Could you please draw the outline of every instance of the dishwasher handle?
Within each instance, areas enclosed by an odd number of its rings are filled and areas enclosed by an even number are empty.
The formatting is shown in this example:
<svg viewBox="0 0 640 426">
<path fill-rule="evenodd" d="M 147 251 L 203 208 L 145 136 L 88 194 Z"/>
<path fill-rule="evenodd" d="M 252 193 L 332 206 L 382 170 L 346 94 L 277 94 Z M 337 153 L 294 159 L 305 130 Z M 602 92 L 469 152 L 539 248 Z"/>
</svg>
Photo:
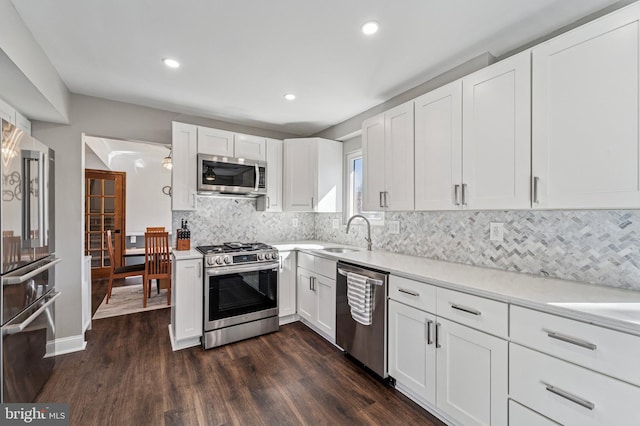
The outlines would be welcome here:
<svg viewBox="0 0 640 426">
<path fill-rule="evenodd" d="M 376 279 L 366 277 L 367 282 L 378 286 L 383 286 L 385 281 Z M 337 271 L 340 275 L 347 277 L 347 275 L 348 271 L 345 270 L 339 267 L 338 266 Z"/>
</svg>

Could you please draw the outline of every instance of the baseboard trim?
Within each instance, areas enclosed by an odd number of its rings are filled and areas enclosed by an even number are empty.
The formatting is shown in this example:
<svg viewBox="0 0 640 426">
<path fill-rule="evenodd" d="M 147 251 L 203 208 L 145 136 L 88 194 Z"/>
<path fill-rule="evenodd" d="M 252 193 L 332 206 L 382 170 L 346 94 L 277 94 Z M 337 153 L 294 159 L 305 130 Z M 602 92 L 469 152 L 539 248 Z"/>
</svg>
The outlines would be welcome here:
<svg viewBox="0 0 640 426">
<path fill-rule="evenodd" d="M 299 321 L 300 318 L 298 314 L 293 314 L 289 315 L 283 316 L 279 318 L 279 325 L 283 325 Z"/>
<path fill-rule="evenodd" d="M 56 339 L 52 342 L 47 343 L 46 352 L 46 356 L 56 356 L 85 350 L 87 343 L 84 339 L 84 334 L 79 335 L 67 337 Z"/>
<path fill-rule="evenodd" d="M 172 325 L 168 324 L 168 329 L 172 351 L 176 351 L 184 349 L 201 345 L 201 337 L 199 336 L 181 340 L 177 342 L 173 334 Z"/>
</svg>

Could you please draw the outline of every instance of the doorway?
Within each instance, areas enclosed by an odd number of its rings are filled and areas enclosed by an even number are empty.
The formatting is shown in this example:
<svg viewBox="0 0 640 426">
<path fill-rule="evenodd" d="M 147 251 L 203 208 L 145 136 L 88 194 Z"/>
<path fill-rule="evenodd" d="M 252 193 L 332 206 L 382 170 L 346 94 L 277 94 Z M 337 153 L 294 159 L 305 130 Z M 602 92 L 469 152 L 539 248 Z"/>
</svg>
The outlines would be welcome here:
<svg viewBox="0 0 640 426">
<path fill-rule="evenodd" d="M 125 202 L 126 198 L 126 173 L 91 169 L 85 169 L 85 254 L 91 256 L 91 279 L 108 277 L 112 261 L 117 266 L 122 265 L 125 246 L 125 241 L 122 234 L 126 228 Z M 114 259 L 109 258 L 106 241 L 106 230 L 111 230 L 112 234 L 114 253 Z"/>
</svg>

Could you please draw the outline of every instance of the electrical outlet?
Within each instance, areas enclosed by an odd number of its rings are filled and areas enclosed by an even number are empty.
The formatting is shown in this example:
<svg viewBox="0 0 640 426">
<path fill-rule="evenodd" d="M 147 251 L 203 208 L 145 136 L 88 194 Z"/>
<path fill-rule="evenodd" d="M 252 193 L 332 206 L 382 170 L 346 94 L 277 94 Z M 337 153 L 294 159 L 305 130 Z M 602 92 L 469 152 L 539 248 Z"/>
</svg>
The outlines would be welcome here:
<svg viewBox="0 0 640 426">
<path fill-rule="evenodd" d="M 502 223 L 490 223 L 490 233 L 489 237 L 490 241 L 495 241 L 502 242 L 504 237 L 504 224 Z"/>
<path fill-rule="evenodd" d="M 336 218 L 332 220 L 332 225 L 333 229 L 339 229 L 340 225 L 340 220 Z"/>
<path fill-rule="evenodd" d="M 130 241 L 132 244 L 136 243 L 136 237 L 137 236 L 133 235 L 131 236 L 130 237 Z"/>
<path fill-rule="evenodd" d="M 292 227 L 296 228 L 297 226 L 298 228 L 298 220 L 297 218 L 293 218 L 291 223 Z"/>
<path fill-rule="evenodd" d="M 399 234 L 400 232 L 400 226 L 399 221 L 388 221 L 389 231 L 390 234 Z"/>
</svg>

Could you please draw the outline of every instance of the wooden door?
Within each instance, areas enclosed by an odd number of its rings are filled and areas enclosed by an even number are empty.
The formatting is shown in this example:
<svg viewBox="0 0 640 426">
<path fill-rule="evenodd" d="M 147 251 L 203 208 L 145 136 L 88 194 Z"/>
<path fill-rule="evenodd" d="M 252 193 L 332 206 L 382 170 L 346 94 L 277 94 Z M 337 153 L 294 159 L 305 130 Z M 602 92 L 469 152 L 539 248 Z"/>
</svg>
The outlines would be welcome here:
<svg viewBox="0 0 640 426">
<path fill-rule="evenodd" d="M 394 211 L 401 210 L 414 210 L 414 109 L 413 100 L 385 112 L 385 143 L 384 147 L 385 167 L 384 179 L 385 189 L 384 203 L 386 209 Z"/>
<path fill-rule="evenodd" d="M 479 425 L 507 426 L 508 348 L 506 341 L 438 317 L 439 330 L 437 339 L 438 345 L 436 361 L 437 386 L 437 406 L 464 425 Z"/>
<path fill-rule="evenodd" d="M 463 78 L 463 181 L 465 193 L 463 208 L 476 209 L 530 209 L 531 143 L 531 86 L 530 51 L 527 50 Z"/>
<path fill-rule="evenodd" d="M 92 278 L 106 277 L 109 273 L 109 268 L 113 260 L 116 266 L 123 265 L 123 256 L 125 245 L 125 201 L 126 173 L 85 169 L 85 254 L 92 256 L 91 264 Z M 114 259 L 109 258 L 106 242 L 106 230 L 112 230 L 114 253 Z"/>
<path fill-rule="evenodd" d="M 414 101 L 415 117 L 415 210 L 449 210 L 461 208 L 460 201 L 462 177 L 462 84 L 461 79 L 421 96 Z"/>
<path fill-rule="evenodd" d="M 533 148 L 534 208 L 547 209 L 600 208 L 640 208 L 640 73 L 640 5 L 634 5 L 601 18 L 551 40 L 533 49 Z"/>
<path fill-rule="evenodd" d="M 384 145 L 385 141 L 384 126 L 384 114 L 380 114 L 364 121 L 362 125 L 363 174 L 363 192 L 362 209 L 365 211 L 382 211 L 384 206 L 383 199 L 385 176 L 385 160 Z"/>
</svg>

